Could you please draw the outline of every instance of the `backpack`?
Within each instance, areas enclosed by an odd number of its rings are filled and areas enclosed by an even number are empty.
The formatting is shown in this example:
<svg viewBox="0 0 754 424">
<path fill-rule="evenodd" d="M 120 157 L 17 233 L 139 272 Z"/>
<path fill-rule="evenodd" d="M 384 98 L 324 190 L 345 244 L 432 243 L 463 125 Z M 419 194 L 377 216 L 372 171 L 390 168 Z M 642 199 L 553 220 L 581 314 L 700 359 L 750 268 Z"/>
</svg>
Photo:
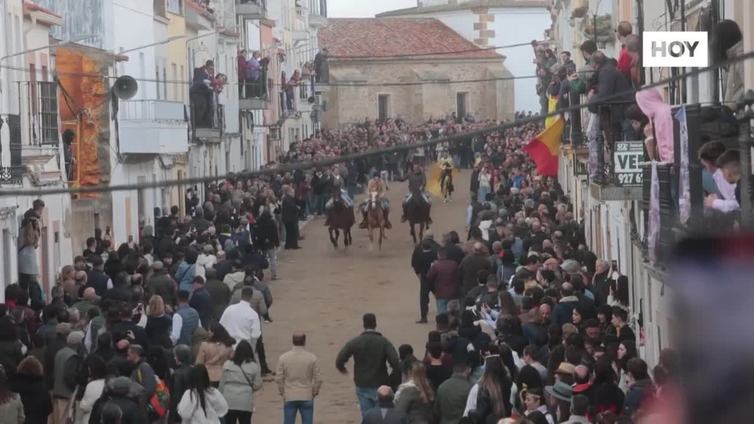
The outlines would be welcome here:
<svg viewBox="0 0 754 424">
<path fill-rule="evenodd" d="M 156 376 L 155 375 L 156 383 L 155 391 L 151 398 L 148 400 L 147 409 L 149 416 L 152 420 L 156 420 L 166 416 L 170 405 L 170 394 L 166 384 L 163 380 Z M 138 370 L 138 380 L 144 380 L 141 374 L 141 370 Z"/>
</svg>

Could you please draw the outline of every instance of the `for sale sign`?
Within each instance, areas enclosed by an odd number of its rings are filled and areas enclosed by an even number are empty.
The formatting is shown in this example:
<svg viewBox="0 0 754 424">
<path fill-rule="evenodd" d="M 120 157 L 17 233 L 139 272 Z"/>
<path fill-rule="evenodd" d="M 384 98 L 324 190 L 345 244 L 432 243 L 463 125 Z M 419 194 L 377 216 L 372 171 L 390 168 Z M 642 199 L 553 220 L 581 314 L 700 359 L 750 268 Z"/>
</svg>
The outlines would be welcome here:
<svg viewBox="0 0 754 424">
<path fill-rule="evenodd" d="M 642 170 L 639 164 L 644 160 L 643 141 L 637 140 L 635 141 L 620 141 L 616 142 L 614 154 L 614 171 L 617 181 L 620 186 L 642 186 Z"/>
</svg>

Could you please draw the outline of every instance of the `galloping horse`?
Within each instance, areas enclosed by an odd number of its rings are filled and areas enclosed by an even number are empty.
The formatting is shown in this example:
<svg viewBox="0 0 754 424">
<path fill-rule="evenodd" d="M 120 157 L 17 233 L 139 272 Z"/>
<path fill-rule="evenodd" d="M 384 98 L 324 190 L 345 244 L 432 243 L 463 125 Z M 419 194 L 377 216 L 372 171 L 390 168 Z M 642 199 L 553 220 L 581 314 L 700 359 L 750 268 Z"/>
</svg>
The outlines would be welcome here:
<svg viewBox="0 0 754 424">
<path fill-rule="evenodd" d="M 452 171 L 448 170 L 443 170 L 441 177 L 441 190 L 444 202 L 446 202 L 451 198 L 454 188 L 452 178 Z"/>
<path fill-rule="evenodd" d="M 347 206 L 338 193 L 333 193 L 332 205 L 327 211 L 327 223 L 331 242 L 336 249 L 338 248 L 338 242 L 340 235 L 340 230 L 343 230 L 344 236 L 344 244 L 346 248 L 352 244 L 351 228 L 355 222 L 355 216 L 353 206 Z"/>
<path fill-rule="evenodd" d="M 430 216 L 431 205 L 426 201 L 421 193 L 417 192 L 412 194 L 411 198 L 406 205 L 406 217 L 410 226 L 410 233 L 415 244 L 422 240 L 425 229 L 428 229 L 431 221 Z M 417 238 L 415 226 L 419 223 L 419 233 Z"/>
<path fill-rule="evenodd" d="M 385 236 L 384 232 L 385 230 L 385 220 L 384 211 L 379 199 L 377 192 L 369 192 L 369 199 L 367 203 L 367 225 L 370 243 L 370 249 L 374 242 L 374 230 L 379 228 L 379 233 L 378 246 L 381 251 L 382 242 Z"/>
</svg>

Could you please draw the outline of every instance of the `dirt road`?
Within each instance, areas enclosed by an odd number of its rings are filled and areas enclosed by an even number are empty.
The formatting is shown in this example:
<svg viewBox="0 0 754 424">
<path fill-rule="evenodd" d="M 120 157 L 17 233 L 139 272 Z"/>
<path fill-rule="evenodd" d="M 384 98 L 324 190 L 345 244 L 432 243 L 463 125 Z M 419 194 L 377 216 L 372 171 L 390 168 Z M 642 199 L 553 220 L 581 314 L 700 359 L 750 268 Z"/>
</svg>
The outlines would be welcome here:
<svg viewBox="0 0 754 424">
<path fill-rule="evenodd" d="M 278 356 L 291 348 L 291 333 L 301 331 L 307 334 L 307 349 L 318 356 L 324 381 L 321 394 L 315 401 L 314 422 L 323 424 L 360 423 L 360 418 L 352 375 L 341 375 L 334 366 L 336 355 L 345 342 L 362 331 L 361 318 L 366 311 L 377 315 L 378 330 L 397 347 L 401 344 L 411 344 L 419 355 L 423 353 L 423 347 L 432 324 L 414 324 L 419 317 L 418 302 L 419 283 L 410 266 L 410 259 L 413 248 L 407 224 L 400 224 L 400 204 L 407 191 L 407 183 L 394 182 L 390 186 L 391 221 L 394 226 L 380 251 L 369 252 L 367 232 L 354 227 L 354 244 L 347 250 L 334 250 L 329 241 L 323 218 L 311 220 L 303 231 L 305 237 L 301 250 L 284 252 L 280 255 L 279 280 L 270 284 L 275 300 L 270 312 L 274 323 L 262 324 L 268 362 L 274 371 Z M 442 233 L 453 230 L 463 234 L 469 172 L 461 174 L 455 185 L 461 189 L 450 203 L 445 204 L 434 198 L 432 213 L 434 224 L 431 229 L 439 243 Z M 258 424 L 282 423 L 283 404 L 274 383 L 266 382 L 262 391 L 257 394 L 253 421 Z M 429 321 L 434 321 L 434 299 L 431 299 Z M 352 361 L 347 368 L 353 370 Z"/>
</svg>

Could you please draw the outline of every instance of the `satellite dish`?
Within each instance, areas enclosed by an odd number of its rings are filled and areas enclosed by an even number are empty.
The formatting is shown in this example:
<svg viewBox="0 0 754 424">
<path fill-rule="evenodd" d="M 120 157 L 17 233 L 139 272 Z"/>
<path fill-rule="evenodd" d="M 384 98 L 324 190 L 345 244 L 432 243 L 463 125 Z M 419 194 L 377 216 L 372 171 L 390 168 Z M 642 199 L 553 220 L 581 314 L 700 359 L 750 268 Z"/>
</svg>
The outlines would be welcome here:
<svg viewBox="0 0 754 424">
<path fill-rule="evenodd" d="M 137 93 L 138 89 L 138 85 L 136 80 L 130 76 L 125 75 L 118 78 L 115 82 L 112 89 L 113 94 L 118 98 L 122 100 L 127 100 L 132 98 Z"/>
</svg>

